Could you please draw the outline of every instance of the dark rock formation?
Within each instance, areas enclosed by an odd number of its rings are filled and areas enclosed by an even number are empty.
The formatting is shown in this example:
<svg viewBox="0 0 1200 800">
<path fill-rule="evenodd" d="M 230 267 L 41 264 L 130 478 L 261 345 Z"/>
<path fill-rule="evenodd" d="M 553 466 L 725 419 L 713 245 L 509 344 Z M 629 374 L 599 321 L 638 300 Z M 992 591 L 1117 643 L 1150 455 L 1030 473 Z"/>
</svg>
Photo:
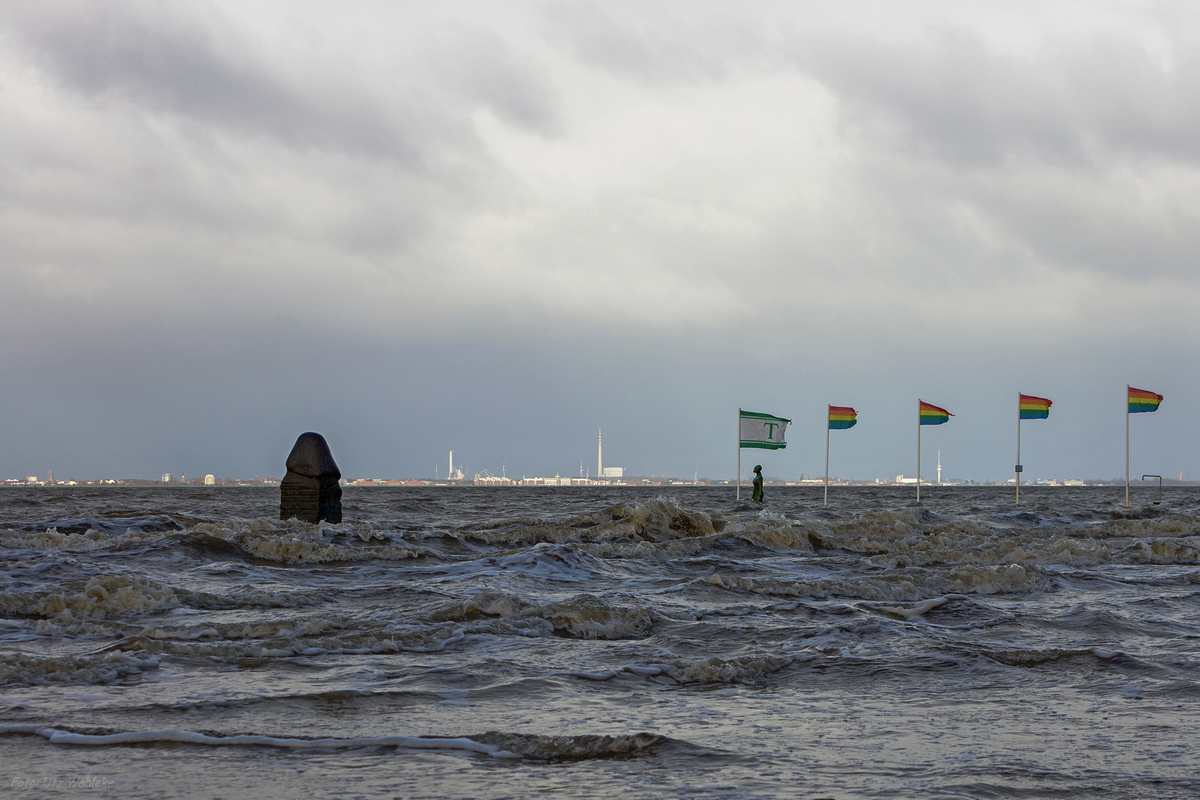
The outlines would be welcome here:
<svg viewBox="0 0 1200 800">
<path fill-rule="evenodd" d="M 312 523 L 326 520 L 332 523 L 340 523 L 342 519 L 341 504 L 340 472 L 325 440 L 319 433 L 307 432 L 300 435 L 286 461 L 287 472 L 281 483 L 280 519 L 287 519 L 293 517 Z"/>
</svg>

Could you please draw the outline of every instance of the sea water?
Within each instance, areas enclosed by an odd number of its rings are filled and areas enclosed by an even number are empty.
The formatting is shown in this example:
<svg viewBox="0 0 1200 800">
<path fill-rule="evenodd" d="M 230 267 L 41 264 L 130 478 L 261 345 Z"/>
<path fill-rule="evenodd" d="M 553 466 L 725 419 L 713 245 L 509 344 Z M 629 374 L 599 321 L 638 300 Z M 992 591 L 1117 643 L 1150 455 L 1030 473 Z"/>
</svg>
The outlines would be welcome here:
<svg viewBox="0 0 1200 800">
<path fill-rule="evenodd" d="M 919 506 L 910 487 L 832 487 L 827 507 L 817 487 L 768 488 L 766 506 L 736 500 L 730 487 L 346 488 L 342 525 L 277 520 L 278 490 L 247 488 L 54 488 L 0 489 L 0 786 L 15 797 L 207 798 L 211 797 L 600 798 L 1184 798 L 1200 794 L 1200 492 L 1190 488 L 1139 489 L 1126 509 L 1122 488 L 1028 487 L 1015 507 L 1011 488 L 928 487 Z"/>
</svg>

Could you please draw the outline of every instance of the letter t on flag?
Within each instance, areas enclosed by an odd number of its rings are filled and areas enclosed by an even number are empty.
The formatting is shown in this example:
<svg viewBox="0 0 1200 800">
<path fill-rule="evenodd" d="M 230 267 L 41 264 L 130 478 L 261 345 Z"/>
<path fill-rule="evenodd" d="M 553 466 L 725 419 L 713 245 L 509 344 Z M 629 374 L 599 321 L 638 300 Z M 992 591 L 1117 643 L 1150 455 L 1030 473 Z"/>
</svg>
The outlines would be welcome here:
<svg viewBox="0 0 1200 800">
<path fill-rule="evenodd" d="M 791 420 L 766 414 L 746 411 L 739 409 L 739 435 L 737 481 L 737 496 L 740 500 L 740 449 L 746 448 L 776 450 L 786 448 L 785 431 Z"/>
<path fill-rule="evenodd" d="M 740 447 L 745 448 L 770 449 L 782 449 L 786 447 L 785 434 L 786 427 L 790 420 L 765 414 L 743 411 L 739 411 L 739 435 Z"/>
</svg>

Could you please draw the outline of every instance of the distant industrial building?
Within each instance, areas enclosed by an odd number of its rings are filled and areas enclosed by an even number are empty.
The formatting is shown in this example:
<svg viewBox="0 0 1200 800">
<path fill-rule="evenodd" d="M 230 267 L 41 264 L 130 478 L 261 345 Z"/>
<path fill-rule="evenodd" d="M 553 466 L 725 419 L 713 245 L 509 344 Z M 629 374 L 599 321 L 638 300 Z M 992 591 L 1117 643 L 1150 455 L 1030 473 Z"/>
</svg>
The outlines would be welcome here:
<svg viewBox="0 0 1200 800">
<path fill-rule="evenodd" d="M 206 474 L 204 478 L 204 485 L 208 486 L 212 486 L 216 484 L 216 480 L 214 474 Z"/>
<path fill-rule="evenodd" d="M 618 478 L 624 477 L 624 467 L 610 467 L 606 468 L 603 466 L 602 451 L 602 430 L 598 428 L 598 452 L 597 475 L 601 479 Z"/>
<path fill-rule="evenodd" d="M 449 454 L 449 471 L 447 477 L 447 481 L 465 481 L 466 477 L 464 473 L 465 465 L 460 464 L 458 468 L 455 467 L 453 459 L 454 451 L 450 449 Z"/>
</svg>

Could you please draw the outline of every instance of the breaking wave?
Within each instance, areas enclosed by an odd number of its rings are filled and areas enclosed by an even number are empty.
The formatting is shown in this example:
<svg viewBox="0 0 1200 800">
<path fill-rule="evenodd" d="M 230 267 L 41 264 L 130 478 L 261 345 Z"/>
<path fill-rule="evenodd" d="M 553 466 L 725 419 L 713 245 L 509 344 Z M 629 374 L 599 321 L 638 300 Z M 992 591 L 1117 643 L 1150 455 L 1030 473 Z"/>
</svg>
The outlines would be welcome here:
<svg viewBox="0 0 1200 800">
<path fill-rule="evenodd" d="M 428 750 L 457 751 L 503 759 L 526 759 L 542 761 L 573 761 L 629 757 L 651 749 L 667 739 L 655 734 L 553 736 L 492 731 L 466 737 L 408 736 L 387 736 L 336 738 L 281 737 L 256 734 L 219 734 L 183 729 L 161 729 L 118 732 L 97 730 L 82 732 L 37 725 L 0 725 L 0 735 L 26 735 L 42 737 L 52 744 L 93 747 L 106 747 L 139 744 L 183 744 L 207 747 L 263 747 L 307 751 L 346 751 L 367 748 L 394 748 L 400 750 Z"/>
</svg>

